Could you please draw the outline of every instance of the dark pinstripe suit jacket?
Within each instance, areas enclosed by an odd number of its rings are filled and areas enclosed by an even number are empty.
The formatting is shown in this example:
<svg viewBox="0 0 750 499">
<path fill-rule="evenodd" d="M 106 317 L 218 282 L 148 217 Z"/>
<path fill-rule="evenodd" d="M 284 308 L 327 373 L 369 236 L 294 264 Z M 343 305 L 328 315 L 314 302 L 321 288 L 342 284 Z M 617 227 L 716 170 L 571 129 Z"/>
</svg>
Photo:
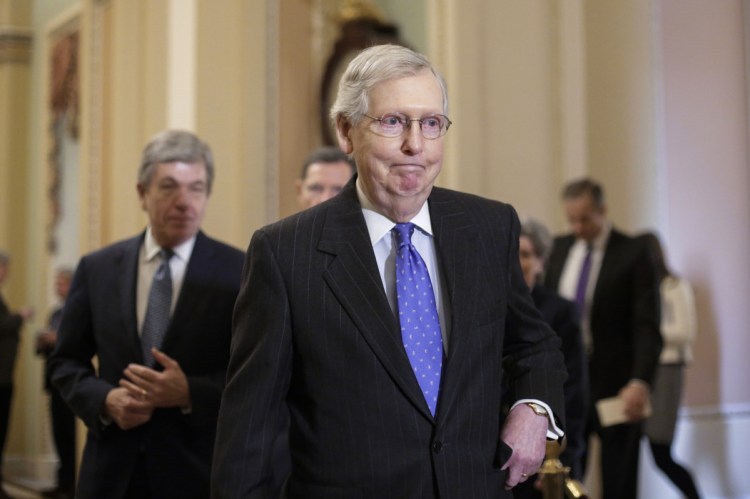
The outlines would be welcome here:
<svg viewBox="0 0 750 499">
<path fill-rule="evenodd" d="M 77 499 L 115 499 L 124 496 L 134 467 L 138 461 L 150 478 L 154 497 L 204 498 L 209 495 L 209 477 L 217 416 L 228 363 L 232 308 L 239 289 L 242 264 L 242 252 L 199 232 L 186 271 L 180 294 L 161 349 L 179 363 L 188 380 L 193 412 L 184 415 L 179 408 L 156 409 L 148 423 L 124 432 L 114 424 L 103 426 L 100 416 L 107 392 L 117 386 L 128 363 L 143 363 L 136 316 L 136 289 L 139 251 L 144 235 L 116 243 L 82 258 L 77 268 L 58 332 L 58 340 L 50 361 L 52 381 L 71 408 L 86 424 L 89 430 L 78 482 Z M 94 368 L 91 358 L 97 355 L 98 367 Z"/>
<path fill-rule="evenodd" d="M 519 223 L 511 206 L 435 187 L 429 199 L 431 219 L 451 313 L 450 341 L 436 417 L 431 416 L 405 354 L 398 324 L 386 298 L 353 181 L 335 199 L 256 231 L 248 249 L 242 288 L 235 309 L 230 365 L 220 414 L 212 480 L 213 498 L 264 497 L 261 489 L 268 476 L 273 443 L 285 411 L 289 410 L 292 471 L 285 490 L 288 498 L 488 498 L 509 497 L 503 489 L 505 474 L 499 470 L 510 450 L 499 443 L 502 377 L 509 377 L 513 399 L 524 397 L 546 400 L 561 417 L 565 371 L 558 340 L 535 310 L 520 271 L 517 248 Z"/>
</svg>

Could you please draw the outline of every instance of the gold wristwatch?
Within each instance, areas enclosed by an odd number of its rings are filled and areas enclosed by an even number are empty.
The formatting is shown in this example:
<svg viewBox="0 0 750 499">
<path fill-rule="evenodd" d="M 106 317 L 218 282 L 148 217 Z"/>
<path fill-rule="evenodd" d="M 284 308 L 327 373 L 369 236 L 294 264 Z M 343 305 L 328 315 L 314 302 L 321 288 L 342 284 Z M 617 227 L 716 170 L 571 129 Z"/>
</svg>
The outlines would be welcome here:
<svg viewBox="0 0 750 499">
<path fill-rule="evenodd" d="M 536 403 L 532 402 L 526 402 L 526 405 L 530 407 L 534 412 L 537 415 L 541 416 L 548 417 L 548 413 L 546 409 L 542 406 Z"/>
</svg>

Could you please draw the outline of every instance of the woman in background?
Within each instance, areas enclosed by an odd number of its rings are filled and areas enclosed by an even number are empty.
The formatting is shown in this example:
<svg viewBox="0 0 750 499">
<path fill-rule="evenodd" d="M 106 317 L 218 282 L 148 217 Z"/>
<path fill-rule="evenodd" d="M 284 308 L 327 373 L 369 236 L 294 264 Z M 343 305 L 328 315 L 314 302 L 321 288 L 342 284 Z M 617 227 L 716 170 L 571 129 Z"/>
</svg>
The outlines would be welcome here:
<svg viewBox="0 0 750 499">
<path fill-rule="evenodd" d="M 661 332 L 664 344 L 651 393 L 653 413 L 644 423 L 644 433 L 648 438 L 651 451 L 658 467 L 688 499 L 699 499 L 699 495 L 693 478 L 688 470 L 673 459 L 671 450 L 682 390 L 684 366 L 692 360 L 691 346 L 696 336 L 696 315 L 693 290 L 688 281 L 675 275 L 667 266 L 662 247 L 657 237 L 653 234 L 648 233 L 640 236 L 650 248 L 654 257 L 660 282 L 661 304 Z"/>
</svg>

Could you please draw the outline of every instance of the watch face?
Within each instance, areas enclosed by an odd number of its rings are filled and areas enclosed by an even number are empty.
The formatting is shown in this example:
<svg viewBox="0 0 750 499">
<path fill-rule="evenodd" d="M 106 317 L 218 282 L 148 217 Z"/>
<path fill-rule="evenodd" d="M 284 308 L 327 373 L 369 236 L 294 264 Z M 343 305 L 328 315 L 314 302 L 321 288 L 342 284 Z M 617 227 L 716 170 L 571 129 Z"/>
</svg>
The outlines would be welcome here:
<svg viewBox="0 0 750 499">
<path fill-rule="evenodd" d="M 548 414 L 544 407 L 535 403 L 528 403 L 527 404 L 535 413 L 536 414 L 542 416 L 547 416 Z"/>
</svg>

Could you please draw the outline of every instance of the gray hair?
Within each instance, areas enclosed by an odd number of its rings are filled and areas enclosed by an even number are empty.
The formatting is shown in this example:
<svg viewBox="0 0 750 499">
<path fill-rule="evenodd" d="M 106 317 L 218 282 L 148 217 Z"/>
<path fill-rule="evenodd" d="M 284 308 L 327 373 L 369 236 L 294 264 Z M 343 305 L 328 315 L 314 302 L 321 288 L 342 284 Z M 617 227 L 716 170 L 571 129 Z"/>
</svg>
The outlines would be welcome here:
<svg viewBox="0 0 750 499">
<path fill-rule="evenodd" d="M 428 69 L 435 76 L 440 86 L 443 98 L 443 113 L 448 115 L 448 103 L 447 88 L 444 78 L 433 66 L 425 56 L 403 46 L 387 44 L 373 46 L 362 51 L 350 62 L 339 83 L 337 97 L 330 111 L 330 116 L 335 125 L 340 116 L 346 119 L 353 125 L 357 125 L 368 111 L 368 103 L 369 91 L 380 82 L 416 75 Z"/>
<path fill-rule="evenodd" d="M 546 261 L 547 258 L 551 249 L 552 242 L 552 238 L 548 229 L 541 223 L 533 219 L 528 219 L 522 222 L 520 234 L 522 236 L 526 236 L 531 241 L 535 255 L 543 261 Z"/>
<path fill-rule="evenodd" d="M 209 146 L 194 134 L 184 130 L 166 130 L 153 137 L 144 149 L 138 174 L 138 185 L 144 188 L 148 186 L 154 174 L 156 165 L 160 163 L 178 162 L 193 163 L 199 162 L 205 164 L 207 183 L 207 193 L 210 194 L 214 176 L 214 166 L 212 154 Z"/>
<path fill-rule="evenodd" d="M 313 151 L 305 160 L 301 172 L 300 179 L 303 180 L 305 179 L 310 166 L 315 163 L 336 163 L 343 162 L 349 165 L 352 176 L 356 172 L 355 163 L 352 158 L 337 147 L 331 146 L 324 146 Z"/>
<path fill-rule="evenodd" d="M 603 187 L 597 182 L 590 178 L 583 178 L 571 182 L 566 185 L 563 191 L 562 196 L 563 200 L 577 199 L 585 195 L 590 195 L 593 202 L 593 207 L 599 210 L 603 209 L 605 205 L 605 196 Z"/>
</svg>

